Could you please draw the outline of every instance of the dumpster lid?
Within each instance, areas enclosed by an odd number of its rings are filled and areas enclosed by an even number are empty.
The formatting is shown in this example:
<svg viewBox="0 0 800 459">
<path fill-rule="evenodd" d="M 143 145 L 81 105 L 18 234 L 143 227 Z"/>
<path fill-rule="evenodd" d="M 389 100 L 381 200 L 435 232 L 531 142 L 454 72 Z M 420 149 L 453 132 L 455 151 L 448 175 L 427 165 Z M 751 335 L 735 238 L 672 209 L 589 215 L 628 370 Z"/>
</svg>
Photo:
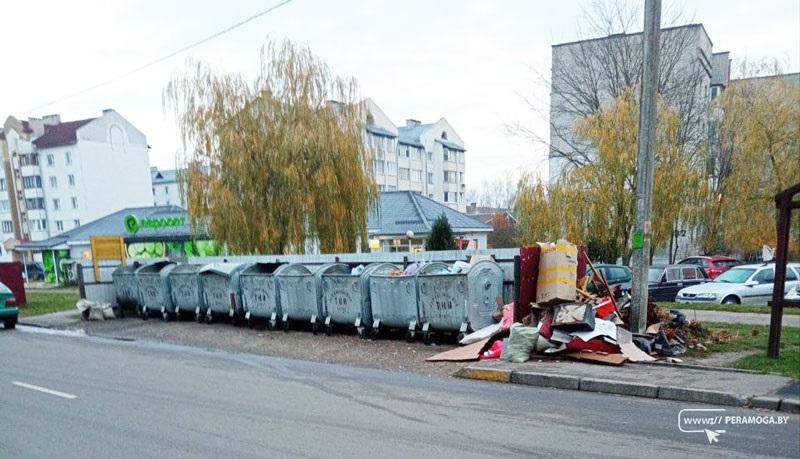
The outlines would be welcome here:
<svg viewBox="0 0 800 459">
<path fill-rule="evenodd" d="M 290 264 L 282 265 L 275 271 L 275 275 L 280 276 L 289 276 L 310 275 L 314 273 L 319 268 L 314 266 L 308 266 L 301 263 L 292 263 Z"/>
<path fill-rule="evenodd" d="M 224 276 L 229 277 L 236 273 L 238 270 L 247 265 L 240 263 L 226 263 L 214 263 L 203 266 L 198 272 L 200 274 L 216 274 Z"/>
<path fill-rule="evenodd" d="M 158 261 L 153 263 L 144 265 L 136 270 L 136 273 L 146 274 L 151 273 L 160 273 L 162 270 L 171 266 L 174 268 L 175 265 L 176 267 L 176 263 L 171 261 Z"/>
<path fill-rule="evenodd" d="M 403 270 L 399 266 L 389 263 L 380 263 L 371 270 L 371 275 L 380 276 L 384 276 L 403 277 Z"/>
<path fill-rule="evenodd" d="M 173 274 L 196 274 L 205 266 L 200 264 L 180 264 L 174 268 L 171 272 Z"/>
<path fill-rule="evenodd" d="M 449 267 L 446 263 L 440 262 L 430 262 L 425 264 L 415 273 L 418 275 L 431 275 L 448 274 L 452 274 Z"/>
<path fill-rule="evenodd" d="M 257 262 L 242 271 L 242 275 L 251 274 L 273 274 L 277 271 L 279 267 L 285 265 L 285 263 L 275 263 Z"/>
<path fill-rule="evenodd" d="M 349 265 L 342 263 L 333 263 L 320 266 L 317 272 L 320 275 L 350 275 L 352 269 Z"/>
<path fill-rule="evenodd" d="M 134 274 L 142 265 L 136 261 L 134 264 L 130 265 L 120 266 L 113 271 L 112 275 L 125 274 Z"/>
</svg>

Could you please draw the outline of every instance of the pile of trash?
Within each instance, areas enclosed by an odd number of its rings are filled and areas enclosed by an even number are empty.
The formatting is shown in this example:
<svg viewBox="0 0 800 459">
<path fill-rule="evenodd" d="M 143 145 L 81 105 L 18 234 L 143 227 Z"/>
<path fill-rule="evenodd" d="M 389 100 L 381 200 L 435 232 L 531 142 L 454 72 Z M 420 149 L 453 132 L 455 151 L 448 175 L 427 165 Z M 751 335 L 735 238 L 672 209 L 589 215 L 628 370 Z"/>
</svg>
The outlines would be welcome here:
<svg viewBox="0 0 800 459">
<path fill-rule="evenodd" d="M 616 365 L 626 362 L 649 362 L 661 359 L 680 363 L 679 357 L 686 352 L 687 341 L 708 333 L 698 322 L 689 322 L 681 311 L 660 308 L 653 303 L 648 304 L 647 329 L 643 334 L 629 332 L 630 296 L 615 297 L 615 289 L 609 286 L 601 276 L 576 280 L 579 252 L 576 246 L 562 239 L 553 244 L 541 244 L 536 291 L 536 303 L 531 305 L 531 311 L 526 317 L 514 318 L 515 304 L 499 305 L 495 318 L 498 322 L 469 334 L 459 342 L 466 346 L 431 357 L 430 361 L 449 360 L 500 359 L 520 363 L 535 357 L 562 358 Z M 591 281 L 596 294 L 587 293 L 585 286 Z"/>
</svg>

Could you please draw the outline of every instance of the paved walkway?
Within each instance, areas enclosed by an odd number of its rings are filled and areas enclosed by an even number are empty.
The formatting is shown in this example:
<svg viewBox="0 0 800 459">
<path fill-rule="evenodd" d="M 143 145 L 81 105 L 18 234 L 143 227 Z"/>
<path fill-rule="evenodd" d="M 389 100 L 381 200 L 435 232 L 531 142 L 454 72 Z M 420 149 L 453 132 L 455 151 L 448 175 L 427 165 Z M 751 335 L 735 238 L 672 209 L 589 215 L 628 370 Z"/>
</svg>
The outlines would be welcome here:
<svg viewBox="0 0 800 459">
<path fill-rule="evenodd" d="M 693 310 L 686 309 L 682 311 L 689 320 L 698 320 L 702 322 L 711 322 L 732 323 L 758 325 L 769 325 L 770 321 L 770 314 L 729 312 L 719 311 Z M 800 315 L 783 315 L 783 326 L 800 327 Z"/>
<path fill-rule="evenodd" d="M 459 371 L 456 375 L 464 378 L 505 382 L 535 386 L 653 398 L 705 403 L 728 406 L 741 406 L 749 404 L 762 408 L 777 409 L 783 404 L 782 410 L 797 412 L 800 395 L 800 382 L 790 377 L 719 368 L 699 367 L 661 363 L 647 364 L 627 363 L 621 366 L 608 366 L 579 362 L 534 359 L 526 363 L 518 364 L 495 360 L 476 362 Z"/>
</svg>

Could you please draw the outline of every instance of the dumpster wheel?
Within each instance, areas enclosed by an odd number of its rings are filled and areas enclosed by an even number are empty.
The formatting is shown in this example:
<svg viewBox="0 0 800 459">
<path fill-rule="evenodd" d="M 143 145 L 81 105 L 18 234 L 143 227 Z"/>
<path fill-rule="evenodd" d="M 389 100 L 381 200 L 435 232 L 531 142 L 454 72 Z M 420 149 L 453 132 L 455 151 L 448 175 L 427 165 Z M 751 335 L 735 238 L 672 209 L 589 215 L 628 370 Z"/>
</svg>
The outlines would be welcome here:
<svg viewBox="0 0 800 459">
<path fill-rule="evenodd" d="M 432 341 L 431 342 L 431 337 L 432 333 L 431 332 L 426 330 L 426 331 L 423 332 L 423 343 L 426 345 L 430 345 Z"/>
<path fill-rule="evenodd" d="M 366 327 L 357 327 L 357 329 L 356 329 L 358 337 L 362 339 L 366 339 L 369 335 L 367 331 Z"/>
<path fill-rule="evenodd" d="M 407 330 L 405 337 L 406 341 L 410 343 L 415 341 L 415 331 L 413 330 Z"/>
<path fill-rule="evenodd" d="M 284 320 L 282 326 L 283 324 L 283 331 L 288 333 L 289 329 L 289 324 L 288 320 Z"/>
<path fill-rule="evenodd" d="M 380 337 L 380 328 L 376 327 L 374 327 L 370 329 L 370 334 L 369 332 L 370 338 L 370 339 L 374 340 L 378 340 Z"/>
<path fill-rule="evenodd" d="M 196 312 L 195 317 L 197 323 L 202 323 L 204 318 L 203 318 L 202 314 Z"/>
<path fill-rule="evenodd" d="M 332 324 L 329 324 L 327 325 L 325 330 L 326 336 L 332 336 L 333 326 Z"/>
<path fill-rule="evenodd" d="M 149 318 L 149 311 L 146 307 L 142 309 L 142 311 L 141 316 L 142 320 L 148 320 Z"/>
</svg>

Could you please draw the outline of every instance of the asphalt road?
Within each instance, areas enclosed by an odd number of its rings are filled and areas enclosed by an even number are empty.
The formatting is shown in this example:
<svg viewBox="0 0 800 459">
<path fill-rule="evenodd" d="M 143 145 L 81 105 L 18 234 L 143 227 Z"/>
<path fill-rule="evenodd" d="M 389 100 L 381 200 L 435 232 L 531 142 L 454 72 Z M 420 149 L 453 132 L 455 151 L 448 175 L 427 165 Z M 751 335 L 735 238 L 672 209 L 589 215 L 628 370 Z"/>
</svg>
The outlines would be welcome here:
<svg viewBox="0 0 800 459">
<path fill-rule="evenodd" d="M 791 416 L 787 425 L 730 426 L 712 446 L 703 433 L 682 433 L 677 428 L 678 411 L 702 405 L 445 378 L 208 350 L 146 342 L 124 342 L 88 337 L 66 337 L 21 330 L 0 332 L 0 457 L 16 458 L 205 457 L 455 457 L 539 456 L 554 457 L 621 456 L 637 457 L 774 456 L 798 457 L 800 453 L 800 424 L 798 416 Z M 776 417 L 786 414 L 727 408 L 726 415 L 766 415 Z"/>
</svg>

